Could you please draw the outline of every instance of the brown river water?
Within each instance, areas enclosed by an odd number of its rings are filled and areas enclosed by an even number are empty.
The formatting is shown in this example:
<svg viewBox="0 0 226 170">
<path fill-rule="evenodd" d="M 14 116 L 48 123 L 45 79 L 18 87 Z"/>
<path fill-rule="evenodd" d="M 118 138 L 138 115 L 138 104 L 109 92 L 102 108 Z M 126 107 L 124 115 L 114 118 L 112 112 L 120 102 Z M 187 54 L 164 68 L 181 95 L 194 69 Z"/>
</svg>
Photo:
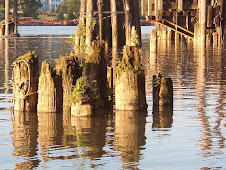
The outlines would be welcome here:
<svg viewBox="0 0 226 170">
<path fill-rule="evenodd" d="M 195 45 L 191 42 L 187 43 L 181 42 L 175 45 L 169 45 L 165 42 L 158 46 L 158 55 L 149 53 L 149 38 L 153 26 L 142 27 L 142 38 L 143 48 L 142 61 L 145 67 L 146 81 L 146 95 L 148 106 L 148 114 L 146 118 L 139 113 L 129 112 L 117 112 L 110 116 L 89 118 L 71 117 L 66 109 L 63 114 L 41 114 L 33 113 L 17 114 L 12 121 L 10 111 L 12 92 L 12 88 L 10 84 L 11 74 L 13 68 L 12 64 L 15 59 L 28 51 L 35 51 L 39 56 L 40 63 L 45 60 L 54 65 L 55 59 L 62 55 L 66 55 L 70 50 L 70 45 L 66 42 L 75 31 L 77 27 L 69 26 L 45 26 L 41 27 L 23 26 L 18 28 L 22 37 L 6 39 L 0 39 L 0 169 L 120 169 L 216 169 L 226 169 L 226 49 L 222 47 L 214 47 L 207 45 L 206 49 L 199 47 L 199 43 Z M 174 86 L 174 97 L 173 114 L 169 116 L 153 116 L 152 101 L 152 75 L 160 72 L 172 78 Z"/>
</svg>

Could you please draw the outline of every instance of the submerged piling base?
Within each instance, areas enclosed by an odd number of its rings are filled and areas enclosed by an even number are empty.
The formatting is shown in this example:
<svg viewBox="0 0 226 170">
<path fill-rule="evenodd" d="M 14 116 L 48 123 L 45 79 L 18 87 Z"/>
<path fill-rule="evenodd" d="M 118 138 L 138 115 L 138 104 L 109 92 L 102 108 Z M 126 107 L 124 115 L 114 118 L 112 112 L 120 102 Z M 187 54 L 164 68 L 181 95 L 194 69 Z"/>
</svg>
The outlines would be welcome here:
<svg viewBox="0 0 226 170">
<path fill-rule="evenodd" d="M 93 106 L 89 104 L 79 103 L 75 103 L 77 104 L 72 104 L 71 109 L 71 115 L 74 116 L 79 116 L 84 117 L 82 116 L 86 117 L 93 116 Z"/>
</svg>

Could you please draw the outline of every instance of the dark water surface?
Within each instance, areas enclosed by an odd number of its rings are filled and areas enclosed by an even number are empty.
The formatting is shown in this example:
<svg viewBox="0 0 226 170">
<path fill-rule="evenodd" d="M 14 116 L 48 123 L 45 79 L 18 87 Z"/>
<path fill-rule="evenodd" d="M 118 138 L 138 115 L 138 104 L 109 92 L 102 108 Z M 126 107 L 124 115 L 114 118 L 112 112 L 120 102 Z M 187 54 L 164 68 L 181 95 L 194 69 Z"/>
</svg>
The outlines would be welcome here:
<svg viewBox="0 0 226 170">
<path fill-rule="evenodd" d="M 54 66 L 54 60 L 60 56 L 69 53 L 70 47 L 66 41 L 75 31 L 77 27 L 18 27 L 22 37 L 18 38 L 0 39 L 0 169 L 87 169 L 91 168 L 100 169 L 136 169 L 209 169 L 226 169 L 226 107 L 226 48 L 215 48 L 207 46 L 206 50 L 192 43 L 186 43 L 182 42 L 176 45 L 166 45 L 165 41 L 158 47 L 158 56 L 149 53 L 149 35 L 153 27 L 142 27 L 143 51 L 143 60 L 146 70 L 146 89 L 148 106 L 148 116 L 144 117 L 134 112 L 116 112 L 115 116 L 88 118 L 70 117 L 66 109 L 63 114 L 39 114 L 33 113 L 17 114 L 12 122 L 9 109 L 12 95 L 12 88 L 10 84 L 11 73 L 13 68 L 12 63 L 16 58 L 28 51 L 35 51 L 39 56 L 40 61 L 47 60 Z M 172 79 L 174 84 L 174 99 L 173 116 L 152 115 L 152 75 L 159 72 L 169 75 Z"/>
</svg>

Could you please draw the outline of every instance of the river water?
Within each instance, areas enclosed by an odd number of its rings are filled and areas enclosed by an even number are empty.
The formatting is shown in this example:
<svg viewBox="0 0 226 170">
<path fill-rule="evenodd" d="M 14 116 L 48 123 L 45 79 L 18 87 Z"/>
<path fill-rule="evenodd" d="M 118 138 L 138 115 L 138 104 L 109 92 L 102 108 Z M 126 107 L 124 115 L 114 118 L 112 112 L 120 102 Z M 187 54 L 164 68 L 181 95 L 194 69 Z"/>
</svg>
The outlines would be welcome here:
<svg viewBox="0 0 226 170">
<path fill-rule="evenodd" d="M 0 169 L 88 169 L 92 168 L 99 169 L 177 169 L 226 169 L 226 91 L 226 52 L 224 48 L 207 46 L 206 50 L 192 43 L 181 42 L 175 45 L 169 45 L 165 42 L 158 46 L 158 55 L 149 53 L 149 36 L 153 27 L 142 27 L 143 56 L 142 61 L 145 67 L 146 79 L 146 96 L 148 104 L 148 116 L 144 117 L 132 112 L 117 112 L 115 116 L 84 118 L 75 117 L 71 118 L 66 110 L 63 114 L 18 114 L 12 121 L 10 109 L 12 93 L 12 88 L 10 84 L 11 73 L 13 68 L 12 63 L 15 59 L 28 51 L 35 51 L 39 56 L 40 63 L 45 60 L 54 65 L 55 59 L 62 55 L 66 55 L 70 50 L 70 45 L 66 42 L 75 31 L 77 27 L 47 26 L 38 27 L 28 26 L 20 26 L 19 33 L 23 36 L 18 38 L 0 39 L 0 164 Z M 152 75 L 160 72 L 172 78 L 174 86 L 174 97 L 173 116 L 153 116 L 152 110 Z"/>
</svg>

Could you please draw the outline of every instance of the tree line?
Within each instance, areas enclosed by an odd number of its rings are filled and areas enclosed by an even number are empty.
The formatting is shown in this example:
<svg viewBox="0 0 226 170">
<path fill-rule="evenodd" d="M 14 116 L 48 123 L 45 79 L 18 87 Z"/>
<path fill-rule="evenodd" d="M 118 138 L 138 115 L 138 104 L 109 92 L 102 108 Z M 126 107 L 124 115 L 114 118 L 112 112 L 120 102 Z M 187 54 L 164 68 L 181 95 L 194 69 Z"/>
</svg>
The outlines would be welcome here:
<svg viewBox="0 0 226 170">
<path fill-rule="evenodd" d="M 65 14 L 66 14 L 68 19 L 72 19 L 77 18 L 79 17 L 80 5 L 80 0 L 63 0 L 58 6 L 57 10 L 52 12 L 56 13 L 58 19 L 64 19 Z M 18 15 L 20 16 L 27 17 L 31 17 L 38 18 L 40 11 L 39 11 L 42 6 L 41 0 L 19 0 L 17 1 L 18 7 Z M 0 10 L 1 14 L 4 14 L 5 12 L 5 0 L 0 0 Z M 13 7 L 13 1 L 11 0 L 10 3 L 10 11 L 12 11 Z"/>
</svg>

